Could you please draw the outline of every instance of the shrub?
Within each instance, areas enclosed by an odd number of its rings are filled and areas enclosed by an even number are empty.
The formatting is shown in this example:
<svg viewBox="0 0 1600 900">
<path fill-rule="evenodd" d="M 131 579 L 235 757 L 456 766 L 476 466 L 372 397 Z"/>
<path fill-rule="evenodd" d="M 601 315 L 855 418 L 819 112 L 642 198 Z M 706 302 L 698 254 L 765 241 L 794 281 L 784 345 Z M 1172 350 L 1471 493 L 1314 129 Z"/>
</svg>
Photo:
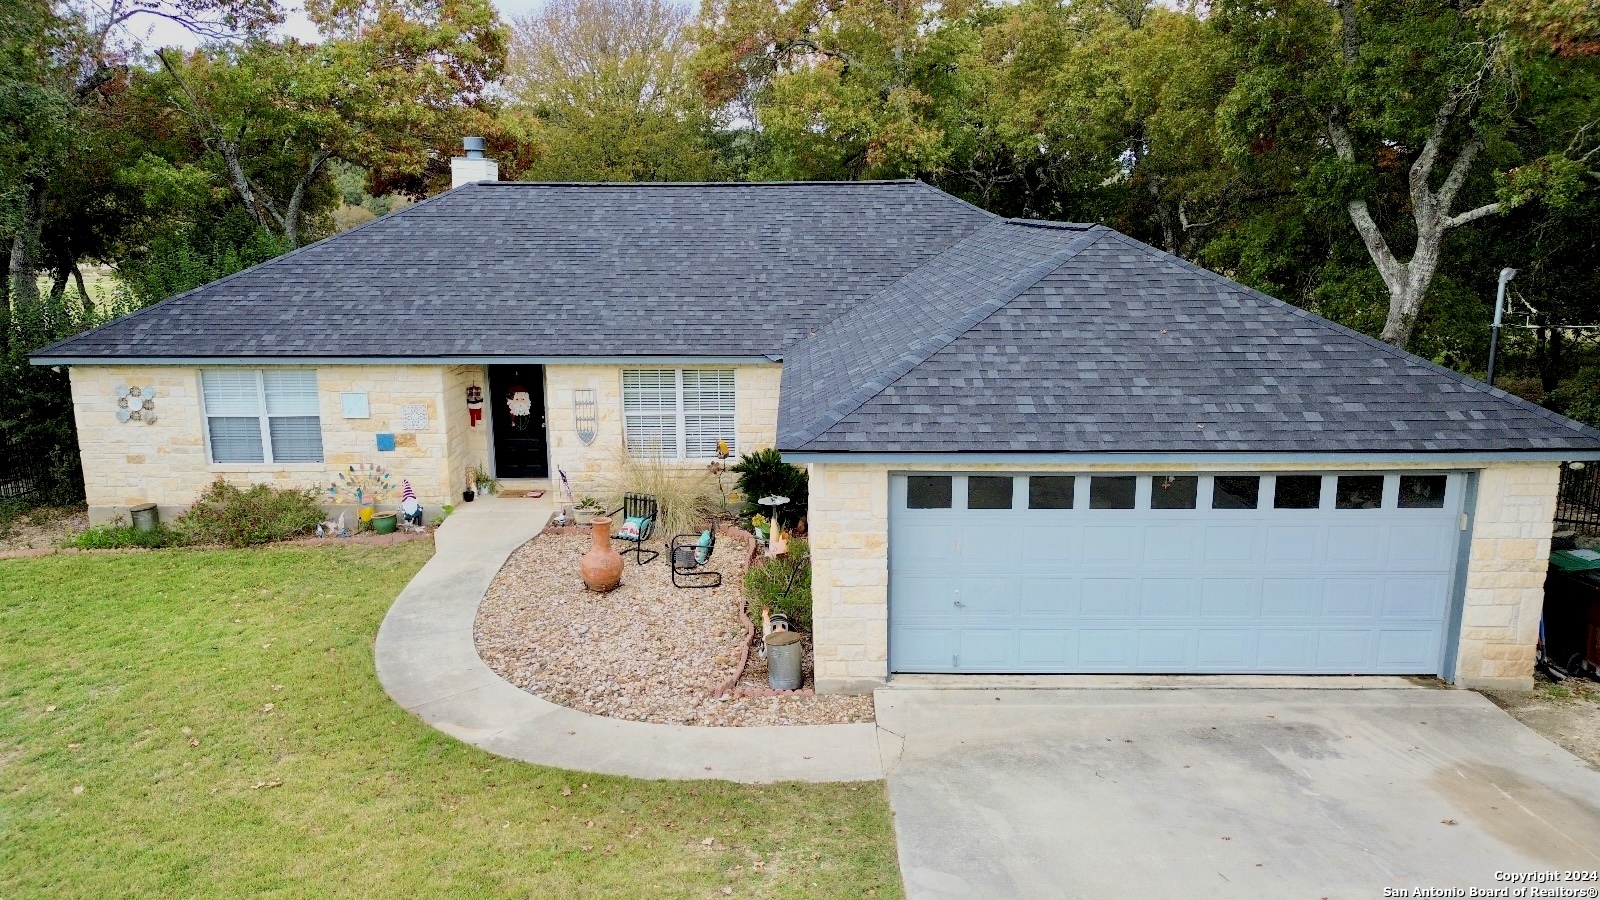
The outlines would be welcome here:
<svg viewBox="0 0 1600 900">
<path fill-rule="evenodd" d="M 763 496 L 774 495 L 788 497 L 790 502 L 778 508 L 778 518 L 785 526 L 792 527 L 807 514 L 808 496 L 808 475 L 805 470 L 782 461 L 781 454 L 776 449 L 769 448 L 742 455 L 739 462 L 731 468 L 738 475 L 737 488 L 744 498 L 744 516 L 767 511 L 755 502 Z"/>
<path fill-rule="evenodd" d="M 175 522 L 175 529 L 189 542 L 240 547 L 287 539 L 311 532 L 326 517 L 318 502 L 320 492 L 313 489 L 276 488 L 259 483 L 244 490 L 219 479 L 207 488 L 196 503 Z"/>
<path fill-rule="evenodd" d="M 653 539 L 667 540 L 675 534 L 700 531 L 718 505 L 716 483 L 708 471 L 699 467 L 686 467 L 658 459 L 643 459 L 631 457 L 624 449 L 619 454 L 612 474 L 601 479 L 602 509 L 607 512 L 622 507 L 622 497 L 626 492 L 655 496 L 658 507 L 658 516 Z M 613 524 L 613 534 L 619 526 L 621 522 Z"/>
<path fill-rule="evenodd" d="M 1545 399 L 1545 404 L 1571 418 L 1592 426 L 1600 427 L 1600 367 L 1586 366 L 1570 377 L 1562 381 Z"/>
<path fill-rule="evenodd" d="M 68 542 L 68 546 L 85 549 L 163 548 L 181 546 L 187 542 L 183 535 L 164 525 L 159 524 L 151 531 L 142 531 L 119 521 L 115 523 L 90 528 L 75 536 Z"/>
<path fill-rule="evenodd" d="M 771 606 L 774 612 L 786 613 L 796 628 L 810 632 L 812 625 L 812 572 L 807 541 L 799 539 L 789 539 L 787 556 L 775 558 L 760 557 L 747 571 L 744 580 L 751 616 L 759 622 L 760 609 L 764 606 Z"/>
</svg>

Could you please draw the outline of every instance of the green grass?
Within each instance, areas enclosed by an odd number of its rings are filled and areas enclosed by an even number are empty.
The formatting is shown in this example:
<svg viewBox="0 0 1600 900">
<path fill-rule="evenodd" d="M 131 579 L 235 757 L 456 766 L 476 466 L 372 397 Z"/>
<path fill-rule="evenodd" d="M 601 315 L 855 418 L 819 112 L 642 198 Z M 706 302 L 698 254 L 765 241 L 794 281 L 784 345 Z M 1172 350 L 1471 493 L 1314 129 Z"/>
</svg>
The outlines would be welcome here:
<svg viewBox="0 0 1600 900">
<path fill-rule="evenodd" d="M 649 782 L 548 769 L 496 758 L 436 732 L 393 705 L 376 682 L 370 646 L 388 604 L 431 551 L 426 542 L 383 547 L 289 548 L 50 557 L 0 562 L 0 897 L 595 897 L 693 897 L 750 896 L 891 897 L 901 893 L 883 784 L 742 786 L 713 782 Z"/>
</svg>

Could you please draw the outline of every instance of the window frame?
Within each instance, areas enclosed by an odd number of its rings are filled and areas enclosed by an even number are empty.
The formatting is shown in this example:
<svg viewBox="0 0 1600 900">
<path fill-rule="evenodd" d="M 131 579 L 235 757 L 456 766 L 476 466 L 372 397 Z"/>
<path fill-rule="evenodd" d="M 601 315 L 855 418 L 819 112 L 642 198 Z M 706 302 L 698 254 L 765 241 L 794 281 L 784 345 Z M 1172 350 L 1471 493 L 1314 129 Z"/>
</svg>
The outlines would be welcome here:
<svg viewBox="0 0 1600 900">
<path fill-rule="evenodd" d="M 624 448 L 631 458 L 686 462 L 718 458 L 714 446 L 710 453 L 690 454 L 688 421 L 692 417 L 725 416 L 730 420 L 728 433 L 718 438 L 726 441 L 733 456 L 739 454 L 738 431 L 739 422 L 738 415 L 739 379 L 737 367 L 655 367 L 638 366 L 622 368 L 619 373 L 621 400 L 621 423 Z M 711 412 L 701 409 L 689 409 L 686 400 L 685 374 L 689 372 L 727 373 L 731 382 L 731 397 L 727 411 Z M 657 373 L 672 373 L 672 408 L 651 412 L 629 412 L 629 373 Z M 629 442 L 630 418 L 670 418 L 675 452 L 671 455 L 663 453 L 654 456 L 636 451 Z"/>
<path fill-rule="evenodd" d="M 321 391 L 316 368 L 289 366 L 280 368 L 284 371 L 310 372 L 315 383 L 318 408 L 316 415 L 320 456 L 318 460 L 277 461 L 272 446 L 271 422 L 272 418 L 307 418 L 303 416 L 271 416 L 269 411 L 266 387 L 266 370 L 262 368 L 246 369 L 254 376 L 257 408 L 256 416 L 262 454 L 262 461 L 220 461 L 216 458 L 211 435 L 211 419 L 216 418 L 246 419 L 251 417 L 214 414 L 207 408 L 205 382 L 207 372 L 237 372 L 238 368 L 211 367 L 199 369 L 198 389 L 202 418 L 202 438 L 208 464 L 213 467 L 266 466 L 294 466 L 321 467 L 326 465 L 327 456 L 321 405 Z"/>
</svg>

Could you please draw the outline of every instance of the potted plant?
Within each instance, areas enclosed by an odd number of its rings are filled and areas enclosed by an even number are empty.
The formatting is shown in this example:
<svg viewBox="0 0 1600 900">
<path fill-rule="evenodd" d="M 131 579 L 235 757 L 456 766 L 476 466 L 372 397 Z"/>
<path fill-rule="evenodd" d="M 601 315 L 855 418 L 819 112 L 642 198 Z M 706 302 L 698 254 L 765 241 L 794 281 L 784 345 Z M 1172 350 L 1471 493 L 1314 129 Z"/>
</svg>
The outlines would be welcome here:
<svg viewBox="0 0 1600 900">
<path fill-rule="evenodd" d="M 374 532 L 378 534 L 390 534 L 396 531 L 398 521 L 396 512 L 391 511 L 375 513 L 371 520 Z"/>
<path fill-rule="evenodd" d="M 603 512 L 600 501 L 591 496 L 583 496 L 572 508 L 573 517 L 576 524 L 581 525 L 587 525 Z"/>
<path fill-rule="evenodd" d="M 469 481 L 479 495 L 487 496 L 496 492 L 499 486 L 498 481 L 493 478 L 484 466 L 475 466 L 470 470 Z"/>
<path fill-rule="evenodd" d="M 469 503 L 474 501 L 476 494 L 476 484 L 474 476 L 477 467 L 467 468 L 465 480 L 465 487 L 462 493 L 462 500 Z"/>
</svg>

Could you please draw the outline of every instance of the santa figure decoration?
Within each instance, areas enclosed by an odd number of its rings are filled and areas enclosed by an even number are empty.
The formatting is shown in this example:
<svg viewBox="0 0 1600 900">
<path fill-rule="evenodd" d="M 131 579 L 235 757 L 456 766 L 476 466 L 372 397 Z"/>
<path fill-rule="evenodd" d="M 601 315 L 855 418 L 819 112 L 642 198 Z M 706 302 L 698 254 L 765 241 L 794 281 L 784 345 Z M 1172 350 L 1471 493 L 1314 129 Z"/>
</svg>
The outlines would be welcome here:
<svg viewBox="0 0 1600 900">
<path fill-rule="evenodd" d="M 466 388 L 466 402 L 469 414 L 469 422 L 471 427 L 476 427 L 482 418 L 483 410 L 483 392 L 481 386 L 473 385 Z"/>
<path fill-rule="evenodd" d="M 519 430 L 526 430 L 531 423 L 531 395 L 525 387 L 518 385 L 512 387 L 507 394 L 507 404 L 512 426 Z"/>
</svg>

